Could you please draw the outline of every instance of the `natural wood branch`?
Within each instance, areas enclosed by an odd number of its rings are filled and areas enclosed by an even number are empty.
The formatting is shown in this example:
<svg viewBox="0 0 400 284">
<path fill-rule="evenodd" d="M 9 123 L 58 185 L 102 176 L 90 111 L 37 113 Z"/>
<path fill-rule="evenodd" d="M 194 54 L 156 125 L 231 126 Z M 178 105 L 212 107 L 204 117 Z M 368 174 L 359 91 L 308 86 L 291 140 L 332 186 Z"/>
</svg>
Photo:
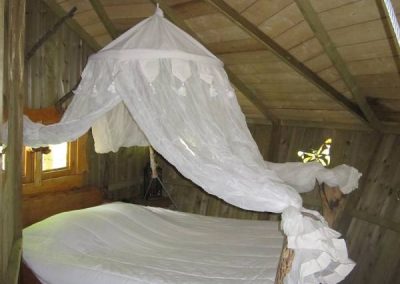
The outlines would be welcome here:
<svg viewBox="0 0 400 284">
<path fill-rule="evenodd" d="M 366 99 L 361 93 L 356 81 L 351 73 L 342 57 L 337 50 L 333 42 L 324 27 L 317 13 L 310 2 L 305 0 L 296 0 L 297 5 L 311 28 L 314 32 L 315 37 L 317 38 L 324 49 L 326 55 L 328 56 L 345 83 L 364 115 L 374 130 L 381 131 L 382 129 L 382 124 L 377 117 L 371 108 Z"/>
<path fill-rule="evenodd" d="M 155 160 L 155 155 L 154 150 L 151 145 L 150 147 L 149 145 L 149 158 L 150 162 L 151 174 L 152 179 L 154 179 L 158 177 L 157 166 L 157 164 Z"/>
<path fill-rule="evenodd" d="M 358 106 L 334 88 L 301 62 L 298 60 L 266 34 L 226 3 L 222 0 L 206 0 L 219 10 L 223 14 L 228 17 L 231 21 L 257 40 L 269 49 L 284 62 L 330 97 L 340 104 L 346 109 L 355 115 L 365 124 L 367 121 L 365 116 Z"/>
<path fill-rule="evenodd" d="M 102 23 L 110 35 L 112 39 L 115 39 L 119 34 L 117 30 L 110 19 L 99 0 L 90 0 L 92 6 L 96 13 L 100 19 Z"/>
<path fill-rule="evenodd" d="M 62 113 L 63 112 L 63 108 L 62 105 L 68 100 L 74 96 L 76 94 L 73 91 L 77 88 L 80 82 L 80 80 L 78 80 L 78 82 L 73 86 L 71 90 L 60 98 L 55 104 L 55 106 L 58 112 Z"/>
<path fill-rule="evenodd" d="M 268 109 L 265 105 L 263 101 L 251 90 L 232 72 L 225 65 L 225 69 L 231 83 L 258 109 L 259 109 L 262 114 L 273 123 L 279 123 L 279 121 Z M 155 1 L 157 0 L 151 0 L 154 4 L 158 3 L 160 7 L 164 12 L 166 17 L 197 40 L 198 41 L 205 46 L 207 46 L 184 21 L 167 5 L 161 0 Z"/>
<path fill-rule="evenodd" d="M 77 10 L 76 6 L 75 8 L 74 6 L 70 11 L 58 20 L 55 25 L 42 36 L 33 46 L 28 52 L 25 57 L 25 61 L 29 61 L 29 60 L 35 53 L 51 36 L 57 32 L 57 31 L 68 18 L 72 18 L 75 13 Z"/>
<path fill-rule="evenodd" d="M 322 214 L 330 227 L 334 228 L 337 224 L 337 221 L 341 215 L 344 209 L 345 201 L 345 197 L 338 187 L 330 187 L 325 184 L 324 183 L 320 184 L 316 182 L 321 199 L 322 207 Z"/>
<path fill-rule="evenodd" d="M 292 264 L 294 257 L 294 250 L 287 247 L 287 237 L 285 236 L 283 245 L 279 262 L 278 266 L 275 280 L 274 284 L 283 284 L 285 276 L 290 272 Z"/>
<path fill-rule="evenodd" d="M 68 18 L 66 21 L 66 23 L 70 28 L 72 30 L 83 40 L 90 46 L 93 51 L 97 51 L 101 48 L 99 44 L 77 23 L 74 19 Z M 62 7 L 58 6 L 60 5 L 55 2 L 55 0 L 43 0 L 44 3 L 59 17 L 64 17 L 66 14 Z"/>
</svg>

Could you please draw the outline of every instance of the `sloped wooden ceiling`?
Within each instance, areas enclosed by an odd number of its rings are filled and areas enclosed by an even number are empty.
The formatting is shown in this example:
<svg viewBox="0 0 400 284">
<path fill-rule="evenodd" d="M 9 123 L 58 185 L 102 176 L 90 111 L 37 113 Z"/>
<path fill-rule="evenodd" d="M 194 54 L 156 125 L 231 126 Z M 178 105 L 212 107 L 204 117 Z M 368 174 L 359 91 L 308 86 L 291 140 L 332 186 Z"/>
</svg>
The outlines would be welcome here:
<svg viewBox="0 0 400 284">
<path fill-rule="evenodd" d="M 238 90 L 238 99 L 247 118 L 259 121 L 275 120 L 306 125 L 345 125 L 357 127 L 367 127 L 400 133 L 400 59 L 381 2 L 377 0 L 332 0 L 328 1 L 308 0 L 159 0 L 44 0 L 48 5 L 60 15 L 75 6 L 79 9 L 69 24 L 96 49 L 104 46 L 114 38 L 153 13 L 155 8 L 153 2 L 159 2 L 170 19 L 182 21 L 206 47 L 221 59 L 230 73 L 232 82 Z M 265 40 L 270 41 L 280 46 L 286 53 L 278 53 L 270 48 Z M 393 1 L 396 14 L 400 19 L 400 1 Z"/>
</svg>

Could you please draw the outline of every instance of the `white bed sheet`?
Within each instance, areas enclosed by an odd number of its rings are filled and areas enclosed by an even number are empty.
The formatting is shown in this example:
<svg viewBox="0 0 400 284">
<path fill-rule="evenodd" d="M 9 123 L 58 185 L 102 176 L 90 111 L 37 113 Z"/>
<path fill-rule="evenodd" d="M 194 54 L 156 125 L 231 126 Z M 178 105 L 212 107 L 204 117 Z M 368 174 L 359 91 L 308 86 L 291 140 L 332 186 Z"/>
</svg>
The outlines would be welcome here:
<svg viewBox="0 0 400 284">
<path fill-rule="evenodd" d="M 58 214 L 24 229 L 23 260 L 44 284 L 86 284 L 171 283 L 273 283 L 280 255 L 283 239 L 278 222 L 241 220 L 201 216 L 162 209 L 121 203 L 113 203 L 90 208 Z"/>
</svg>

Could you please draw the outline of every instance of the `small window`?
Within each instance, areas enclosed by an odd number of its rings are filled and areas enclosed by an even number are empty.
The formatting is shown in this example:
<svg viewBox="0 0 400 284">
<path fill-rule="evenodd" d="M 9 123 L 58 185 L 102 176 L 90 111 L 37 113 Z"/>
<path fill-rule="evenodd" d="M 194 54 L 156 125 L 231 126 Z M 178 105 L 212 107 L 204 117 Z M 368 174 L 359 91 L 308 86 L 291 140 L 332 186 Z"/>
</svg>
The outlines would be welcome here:
<svg viewBox="0 0 400 284">
<path fill-rule="evenodd" d="M 23 168 L 24 172 L 22 177 L 23 183 L 23 193 L 28 195 L 40 192 L 48 192 L 56 190 L 63 190 L 73 188 L 80 187 L 86 183 L 87 162 L 86 159 L 86 145 L 87 135 L 83 135 L 78 140 L 36 148 L 25 147 L 23 155 Z M 62 116 L 53 106 L 45 109 L 25 109 L 24 112 L 33 122 L 40 122 L 44 124 L 50 124 L 58 122 Z"/>
<path fill-rule="evenodd" d="M 48 171 L 67 168 L 68 166 L 68 143 L 66 142 L 64 143 L 53 145 L 49 145 L 49 147 L 50 153 L 44 154 L 42 156 L 42 170 L 44 171 Z"/>
</svg>

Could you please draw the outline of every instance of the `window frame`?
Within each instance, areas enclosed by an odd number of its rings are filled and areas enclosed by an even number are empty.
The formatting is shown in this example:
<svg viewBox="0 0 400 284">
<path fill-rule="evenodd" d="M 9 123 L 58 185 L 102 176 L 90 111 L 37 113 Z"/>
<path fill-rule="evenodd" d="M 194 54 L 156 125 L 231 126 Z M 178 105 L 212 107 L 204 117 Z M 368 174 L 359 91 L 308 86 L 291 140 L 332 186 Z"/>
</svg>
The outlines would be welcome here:
<svg viewBox="0 0 400 284">
<path fill-rule="evenodd" d="M 86 134 L 76 140 L 68 143 L 68 159 L 66 168 L 57 169 L 45 171 L 42 170 L 42 157 L 43 153 L 39 151 L 34 152 L 25 147 L 23 150 L 23 168 L 24 170 L 22 178 L 23 184 L 23 194 L 27 195 L 53 191 L 77 188 L 84 186 L 86 182 L 87 166 L 86 154 L 87 134 Z M 58 112 L 55 107 L 48 107 L 50 108 L 38 109 L 25 109 L 24 114 L 28 116 L 33 122 L 40 122 L 44 124 L 52 124 L 58 122 L 61 118 L 61 113 Z"/>
</svg>

